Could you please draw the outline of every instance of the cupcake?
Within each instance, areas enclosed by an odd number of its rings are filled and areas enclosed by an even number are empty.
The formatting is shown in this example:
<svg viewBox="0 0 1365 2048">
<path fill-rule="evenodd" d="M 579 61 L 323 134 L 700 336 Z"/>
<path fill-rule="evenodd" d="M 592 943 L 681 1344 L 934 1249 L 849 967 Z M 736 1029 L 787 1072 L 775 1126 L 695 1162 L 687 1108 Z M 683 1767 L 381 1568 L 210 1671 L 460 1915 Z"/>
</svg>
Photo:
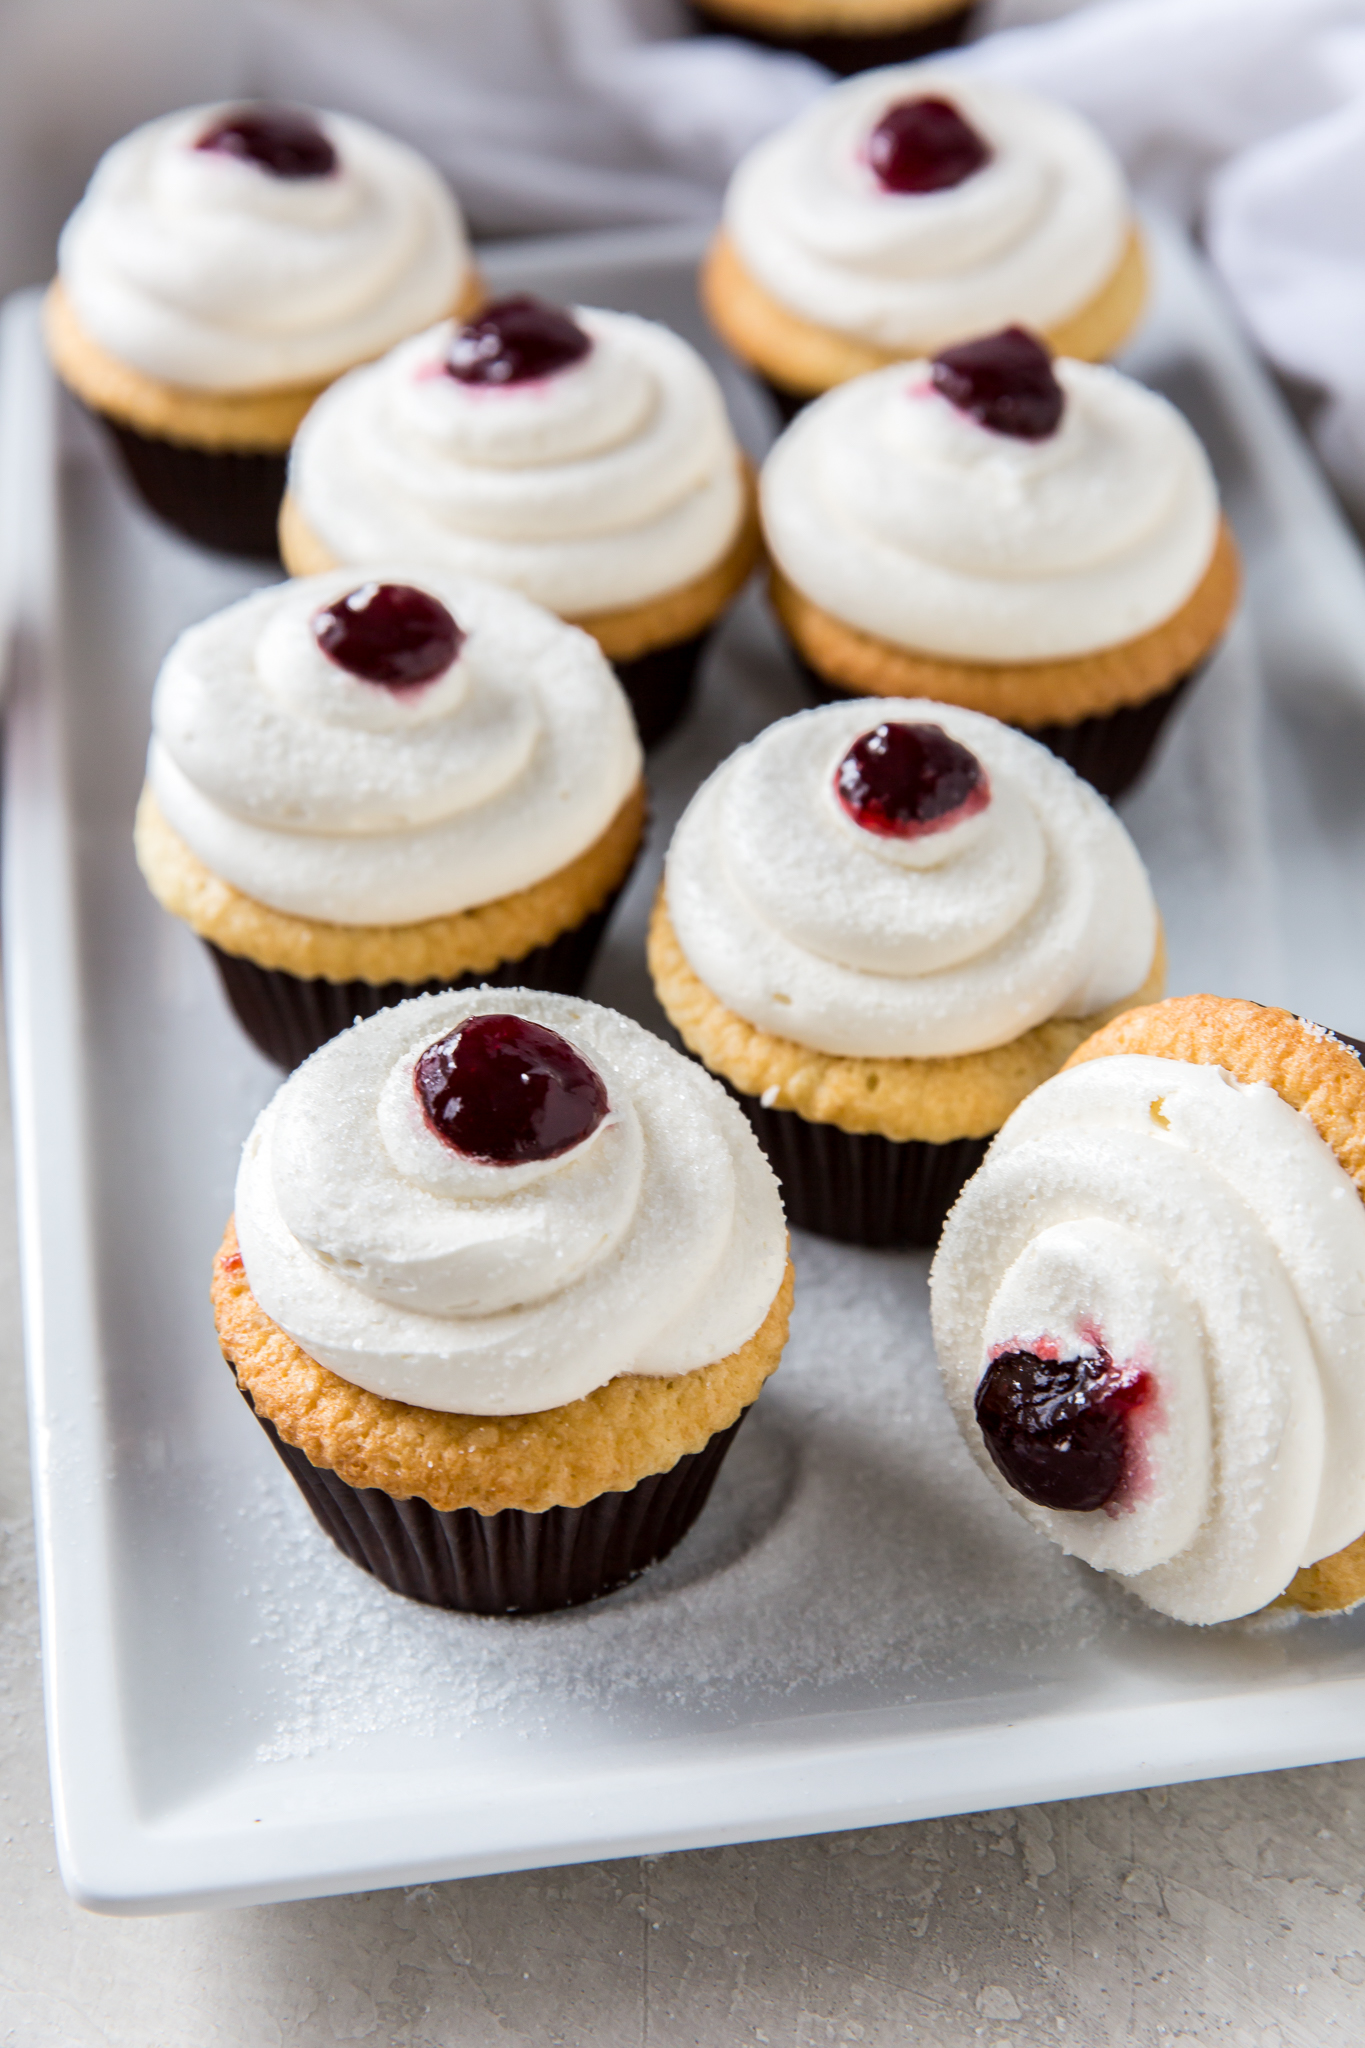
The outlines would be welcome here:
<svg viewBox="0 0 1365 2048">
<path fill-rule="evenodd" d="M 724 762 L 695 796 L 674 835 L 649 935 L 649 959 L 659 1000 L 687 1047 L 736 1094 L 780 1176 L 791 1222 L 834 1238 L 875 1246 L 933 1244 L 947 1209 L 1009 1114 L 1108 1016 L 1159 996 L 1164 963 L 1160 926 L 1145 871 L 1126 831 L 1106 804 L 1047 749 L 979 714 L 942 704 L 886 701 L 834 705 L 782 720 Z"/>
<path fill-rule="evenodd" d="M 659 739 L 681 717 L 708 632 L 752 572 L 759 548 L 752 479 L 729 426 L 717 381 L 688 343 L 656 323 L 618 312 L 559 309 L 519 296 L 493 304 L 469 324 L 443 323 L 337 383 L 309 413 L 294 444 L 281 523 L 283 560 L 295 574 L 394 553 L 507 584 L 590 632 L 619 671 L 647 745 Z"/>
<path fill-rule="evenodd" d="M 841 75 L 922 57 L 960 42 L 976 10 L 961 0 L 693 0 L 692 11 L 703 27 L 771 47 L 803 54 Z"/>
<path fill-rule="evenodd" d="M 335 377 L 447 313 L 470 309 L 480 296 L 458 207 L 436 170 L 407 146 L 350 117 L 260 104 L 193 108 L 148 122 L 107 151 L 59 241 L 58 273 L 44 307 L 49 351 L 63 382 L 108 426 L 136 487 L 153 510 L 193 540 L 232 552 L 273 557 L 288 443 L 311 402 Z"/>
<path fill-rule="evenodd" d="M 1238 556 L 1206 455 L 1186 421 L 1168 401 L 1112 368 L 1049 356 L 1035 339 L 1016 329 L 852 380 L 802 413 L 772 449 L 761 478 L 762 519 L 773 566 L 771 594 L 782 625 L 819 695 L 931 697 L 985 712 L 1031 733 L 1112 798 L 1129 787 L 1145 766 L 1165 719 L 1224 631 L 1239 594 Z"/>
<path fill-rule="evenodd" d="M 454 573 L 369 567 L 266 588 L 191 628 L 172 647 L 155 686 L 147 776 L 135 828 L 137 858 L 154 896 L 207 943 L 239 1020 L 266 1056 L 291 1067 L 353 1020 L 423 991 L 494 983 L 577 992 L 641 843 L 645 809 L 640 747 L 622 691 L 594 641 L 514 593 Z"/>
<path fill-rule="evenodd" d="M 976 1463 L 1025 1520 L 1068 1552 L 1121 1579 L 1146 1604 L 1185 1623 L 1215 1623 L 1250 1614 L 1277 1600 L 1312 1611 L 1338 1611 L 1365 1599 L 1365 1083 L 1358 1047 L 1278 1009 L 1195 995 L 1124 1016 L 1101 1031 L 1013 1115 L 949 1218 L 931 1276 L 934 1335 L 950 1403 Z"/>
<path fill-rule="evenodd" d="M 1098 132 L 1073 111 L 1025 91 L 939 65 L 883 69 L 833 89 L 742 160 L 727 191 L 722 225 L 703 270 L 702 293 L 713 324 L 737 355 L 765 378 L 788 416 L 810 397 L 893 361 L 912 359 L 1015 323 L 1037 331 L 1060 354 L 1099 361 L 1117 350 L 1141 314 L 1146 292 L 1145 261 L 1122 171 Z"/>
<path fill-rule="evenodd" d="M 720 1462 L 785 1343 L 793 1286 L 778 1188 L 746 1124 L 714 1083 L 638 1025 L 607 1009 L 558 995 L 486 990 L 417 999 L 356 1024 L 313 1056 L 283 1084 L 246 1142 L 234 1213 L 214 1268 L 213 1301 L 218 1337 L 240 1387 L 328 1536 L 393 1589 L 439 1606 L 489 1613 L 534 1612 L 577 1604 L 620 1585 L 675 1546 L 704 1504 Z"/>
</svg>

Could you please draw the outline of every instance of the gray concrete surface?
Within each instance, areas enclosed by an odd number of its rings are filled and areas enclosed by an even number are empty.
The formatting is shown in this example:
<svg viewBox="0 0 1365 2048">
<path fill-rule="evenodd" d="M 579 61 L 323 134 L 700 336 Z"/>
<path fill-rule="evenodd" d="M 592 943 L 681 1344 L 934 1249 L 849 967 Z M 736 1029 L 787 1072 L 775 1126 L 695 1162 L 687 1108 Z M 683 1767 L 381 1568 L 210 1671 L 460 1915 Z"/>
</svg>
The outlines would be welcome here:
<svg viewBox="0 0 1365 2048">
<path fill-rule="evenodd" d="M 134 1922 L 96 1918 L 68 1901 L 55 1869 L 45 1760 L 23 1413 L 17 1264 L 7 1116 L 0 1128 L 0 1583 L 0 2041 L 7 2048 L 321 2048 L 362 2041 L 376 2048 L 728 2048 L 856 2043 L 866 2048 L 1157 2048 L 1320 2048 L 1365 2042 L 1365 1765 L 1332 1767 L 796 1841 L 447 1884 L 283 1906 Z"/>
</svg>

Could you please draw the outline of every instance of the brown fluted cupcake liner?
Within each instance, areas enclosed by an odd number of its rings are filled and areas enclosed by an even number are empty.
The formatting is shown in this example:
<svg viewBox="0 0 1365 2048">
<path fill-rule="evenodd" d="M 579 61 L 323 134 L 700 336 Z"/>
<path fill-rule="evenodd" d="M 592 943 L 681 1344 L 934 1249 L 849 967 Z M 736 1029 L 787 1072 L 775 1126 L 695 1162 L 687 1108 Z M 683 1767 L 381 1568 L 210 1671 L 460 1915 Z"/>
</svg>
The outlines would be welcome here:
<svg viewBox="0 0 1365 2048">
<path fill-rule="evenodd" d="M 232 1008 L 247 1035 L 267 1058 L 289 1071 L 353 1022 L 416 996 L 482 986 L 536 988 L 569 995 L 581 994 L 619 890 L 594 914 L 545 945 L 486 971 L 416 984 L 395 981 L 379 985 L 358 979 L 345 982 L 297 977 L 283 970 L 263 968 L 246 957 L 229 954 L 205 940 Z"/>
<path fill-rule="evenodd" d="M 984 1157 L 992 1138 L 965 1138 L 942 1144 L 890 1140 L 876 1133 L 852 1134 L 833 1124 L 809 1121 L 794 1111 L 765 1106 L 759 1098 L 741 1093 L 726 1081 L 727 1090 L 742 1108 L 780 1181 L 789 1225 L 845 1243 L 880 1249 L 935 1247 L 949 1209 Z"/>
<path fill-rule="evenodd" d="M 867 69 L 911 61 L 959 44 L 976 9 L 972 3 L 930 21 L 899 30 L 862 33 L 788 34 L 737 21 L 707 7 L 704 0 L 693 0 L 692 12 L 705 32 L 722 34 L 809 57 L 840 76 L 850 76 Z"/>
<path fill-rule="evenodd" d="M 623 1586 L 673 1550 L 702 1512 L 721 1464 L 748 1411 L 696 1453 L 682 1457 L 670 1471 L 646 1477 L 627 1492 L 606 1493 L 578 1508 L 558 1507 L 539 1512 L 508 1508 L 487 1517 L 472 1508 L 439 1511 L 417 1496 L 401 1501 L 376 1488 L 355 1488 L 283 1440 L 271 1421 L 257 1411 L 248 1390 L 239 1388 L 324 1531 L 351 1561 L 396 1592 L 436 1607 L 488 1615 L 541 1614 L 583 1604 Z"/>
<path fill-rule="evenodd" d="M 117 446 L 126 472 L 145 503 L 162 520 L 189 539 L 214 550 L 278 563 L 277 521 L 286 478 L 287 453 L 211 451 L 145 435 L 117 421 L 98 415 Z"/>
<path fill-rule="evenodd" d="M 653 650 L 633 659 L 612 663 L 631 706 L 642 745 L 650 749 L 669 736 L 685 716 L 693 695 L 698 666 L 712 631 L 710 627 L 687 640 Z"/>
<path fill-rule="evenodd" d="M 1207 663 L 1201 662 L 1161 693 L 1138 704 L 1069 724 L 1018 727 L 1069 765 L 1111 802 L 1131 789 L 1144 773 L 1166 722 L 1186 691 L 1197 681 Z M 821 702 L 856 700 L 862 693 L 844 688 L 826 679 L 793 648 L 792 652 L 813 695 Z"/>
</svg>

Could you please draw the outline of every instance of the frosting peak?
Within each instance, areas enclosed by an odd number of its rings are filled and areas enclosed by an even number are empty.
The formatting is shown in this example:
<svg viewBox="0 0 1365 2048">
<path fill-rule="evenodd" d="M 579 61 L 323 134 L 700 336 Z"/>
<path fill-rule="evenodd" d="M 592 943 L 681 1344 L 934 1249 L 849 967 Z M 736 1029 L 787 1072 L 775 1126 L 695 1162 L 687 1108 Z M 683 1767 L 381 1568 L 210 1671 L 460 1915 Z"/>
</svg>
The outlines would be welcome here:
<svg viewBox="0 0 1365 2048">
<path fill-rule="evenodd" d="M 568 617 L 634 606 L 690 582 L 719 562 L 735 539 L 745 510 L 741 461 L 717 383 L 700 356 L 669 329 L 631 315 L 578 308 L 568 315 L 518 299 L 460 331 L 445 323 L 342 379 L 318 399 L 301 426 L 290 459 L 290 491 L 307 526 L 338 561 L 357 562 L 387 550 L 503 583 Z"/>
<path fill-rule="evenodd" d="M 429 325 L 456 303 L 469 271 L 469 253 L 459 209 L 437 171 L 409 147 L 347 116 L 250 106 L 192 109 L 150 121 L 114 145 L 102 158 L 59 243 L 59 274 L 81 328 L 110 354 L 148 375 L 195 390 L 241 392 L 320 382 Z"/>
<path fill-rule="evenodd" d="M 1052 330 L 1096 296 L 1118 268 L 1131 228 L 1124 177 L 1109 147 L 1086 121 L 1062 106 L 938 62 L 874 70 L 837 86 L 743 159 L 724 200 L 726 230 L 747 272 L 778 302 L 806 320 L 898 354 L 915 355 L 1017 321 L 1040 331 Z"/>
<path fill-rule="evenodd" d="M 696 974 L 729 1008 L 761 1029 L 826 1053 L 856 1057 L 942 1057 L 1004 1044 L 1052 1016 L 1087 1016 L 1141 987 L 1152 966 L 1157 940 L 1156 911 L 1141 862 L 1123 826 L 1104 801 L 1041 745 L 978 713 L 904 699 L 836 704 L 785 719 L 729 758 L 697 792 L 676 831 L 665 866 L 668 910 L 682 950 Z M 879 719 L 943 741 L 945 797 L 965 791 L 938 830 L 905 835 L 868 829 L 848 814 L 838 785 L 845 761 Z"/>
<path fill-rule="evenodd" d="M 790 583 L 832 615 L 898 646 L 969 661 L 1015 663 L 1072 657 L 1134 639 L 1174 615 L 1196 589 L 1214 554 L 1220 516 L 1209 460 L 1186 421 L 1164 398 L 1109 368 L 1059 358 L 1023 396 L 1010 378 L 984 374 L 975 345 L 943 355 L 944 371 L 926 362 L 893 365 L 837 387 L 805 410 L 782 435 L 765 462 L 760 486 L 764 529 L 773 558 Z M 1053 376 L 1064 404 L 1049 397 Z"/>
<path fill-rule="evenodd" d="M 352 1027 L 313 1055 L 281 1088 L 247 1140 L 237 1185 L 236 1221 L 247 1277 L 259 1303 L 309 1354 L 352 1383 L 415 1405 L 479 1415 L 529 1413 L 577 1399 L 623 1372 L 664 1375 L 694 1370 L 736 1351 L 758 1329 L 781 1283 L 787 1239 L 777 1184 L 742 1113 L 703 1070 L 618 1014 L 570 997 L 499 989 L 417 998 Z M 574 1071 L 594 1101 L 609 1097 L 610 1110 L 566 1146 L 536 1139 L 514 1159 L 496 1162 L 455 1148 L 433 1127 L 413 1078 L 461 1040 L 497 1055 L 515 1024 L 563 1076 Z"/>
<path fill-rule="evenodd" d="M 343 925 L 407 924 L 514 894 L 571 862 L 602 834 L 640 778 L 642 754 L 624 694 L 595 641 L 511 592 L 446 573 L 395 572 L 380 564 L 273 585 L 183 633 L 167 656 L 154 693 L 149 778 L 164 817 L 211 871 L 255 900 L 284 912 Z"/>
</svg>

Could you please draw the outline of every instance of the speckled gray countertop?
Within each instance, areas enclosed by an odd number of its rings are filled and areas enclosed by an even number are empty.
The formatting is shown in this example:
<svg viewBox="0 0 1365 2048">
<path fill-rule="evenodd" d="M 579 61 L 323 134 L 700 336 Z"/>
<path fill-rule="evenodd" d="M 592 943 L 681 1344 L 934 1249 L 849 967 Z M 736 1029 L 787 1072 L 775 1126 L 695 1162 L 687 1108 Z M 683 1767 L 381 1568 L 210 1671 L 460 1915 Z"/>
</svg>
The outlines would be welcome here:
<svg viewBox="0 0 1365 2048">
<path fill-rule="evenodd" d="M 297 1904 L 142 1920 L 99 1919 L 68 1901 L 55 1868 L 44 1745 L 25 1435 L 8 1115 L 0 1132 L 0 1361 L 8 1425 L 0 1435 L 0 2032 L 5 2048 L 297 2048 L 360 2040 L 391 2048 L 487 2048 L 511 2042 L 574 2048 L 727 2048 L 857 2042 L 868 2048 L 1034 2048 L 1066 2041 L 1088 2048 L 1225 2044 L 1232 2048 L 1316 2048 L 1365 2040 L 1365 1764 L 1345 1765 L 793 1841 L 451 1883 Z"/>
</svg>

